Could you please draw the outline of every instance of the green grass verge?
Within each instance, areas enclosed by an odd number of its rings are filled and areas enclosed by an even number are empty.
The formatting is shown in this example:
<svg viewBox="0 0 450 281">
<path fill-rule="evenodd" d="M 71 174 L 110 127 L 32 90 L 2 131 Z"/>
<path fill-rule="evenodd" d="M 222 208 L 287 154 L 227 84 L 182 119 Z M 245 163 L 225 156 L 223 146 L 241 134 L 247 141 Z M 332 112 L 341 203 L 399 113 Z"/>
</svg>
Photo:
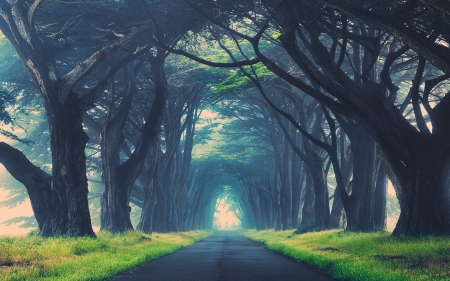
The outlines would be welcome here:
<svg viewBox="0 0 450 281">
<path fill-rule="evenodd" d="M 190 245 L 212 234 L 212 231 L 191 231 L 189 232 L 147 235 L 139 232 L 129 232 L 122 234 L 99 233 L 96 239 L 88 238 L 76 238 L 58 237 L 52 238 L 30 237 L 0 237 L 0 280 L 78 280 L 103 280 L 116 274 L 131 268 L 151 259 L 155 259 L 173 252 L 184 246 Z"/>
<path fill-rule="evenodd" d="M 271 230 L 263 231 L 248 230 L 241 234 L 253 240 L 264 243 L 270 249 L 278 251 L 297 260 L 310 264 L 328 273 L 335 278 L 346 280 L 378 281 L 383 280 L 395 281 L 416 280 L 450 280 L 450 238 L 436 237 L 423 237 L 419 238 L 403 237 L 393 237 L 388 233 L 358 233 L 336 230 L 309 233 L 298 235 L 293 235 L 293 231 L 276 231 Z"/>
</svg>

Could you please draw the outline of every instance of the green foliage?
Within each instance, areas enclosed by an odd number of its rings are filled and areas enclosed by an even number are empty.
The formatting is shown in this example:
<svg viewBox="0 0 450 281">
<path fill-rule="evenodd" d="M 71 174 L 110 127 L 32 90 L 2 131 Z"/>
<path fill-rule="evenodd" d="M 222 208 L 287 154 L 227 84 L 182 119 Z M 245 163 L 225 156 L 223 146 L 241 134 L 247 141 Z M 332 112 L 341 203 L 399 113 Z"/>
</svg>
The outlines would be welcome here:
<svg viewBox="0 0 450 281">
<path fill-rule="evenodd" d="M 299 261 L 306 262 L 326 271 L 339 280 L 360 280 L 369 281 L 390 280 L 394 281 L 415 280 L 450 280 L 450 265 L 448 261 L 450 238 L 436 237 L 423 237 L 419 238 L 401 237 L 393 237 L 388 233 L 357 233 L 338 230 L 334 230 L 294 235 L 292 231 L 286 231 L 276 232 L 272 230 L 262 231 L 250 231 L 242 233 L 246 236 L 256 241 L 266 244 L 268 248 L 278 251 Z"/>
<path fill-rule="evenodd" d="M 5 81 L 5 76 L 9 75 L 10 68 L 14 65 L 14 63 L 18 60 L 12 47 L 4 36 L 4 35 L 0 33 L 0 125 L 10 124 L 12 121 L 9 110 L 11 106 L 15 103 L 15 99 L 4 89 L 5 85 L 1 82 Z"/>
<path fill-rule="evenodd" d="M 244 40 L 236 40 L 228 35 L 214 32 L 210 33 L 211 29 L 206 31 L 194 33 L 189 31 L 180 42 L 176 48 L 183 49 L 189 53 L 202 58 L 208 61 L 220 63 L 226 63 L 234 61 L 229 54 L 230 52 L 235 60 L 244 60 L 254 58 L 255 56 L 253 48 L 250 43 Z M 180 65 L 195 65 L 202 70 L 196 73 L 198 83 L 212 88 L 212 95 L 215 101 L 222 100 L 226 95 L 252 86 L 249 79 L 237 68 L 231 68 L 212 67 L 200 65 L 185 57 L 171 55 L 176 58 L 176 64 L 170 67 L 179 68 Z M 280 34 L 277 30 L 269 29 L 266 35 L 268 40 L 262 40 L 260 43 L 260 48 L 264 53 L 273 50 L 276 46 L 274 43 Z M 258 78 L 273 77 L 276 76 L 261 63 L 251 66 L 244 66 L 245 71 L 252 74 L 256 74 Z M 235 22 L 234 28 L 241 32 L 250 36 L 254 36 L 254 30 L 246 23 Z"/>
<path fill-rule="evenodd" d="M 230 75 L 220 83 L 215 85 L 213 93 L 216 99 L 222 99 L 224 95 L 244 90 L 254 86 L 250 79 L 240 70 L 230 70 Z M 243 67 L 244 71 L 250 74 L 255 73 L 259 79 L 263 79 L 269 77 L 275 77 L 275 75 L 270 71 L 260 62 L 252 67 Z"/>
<path fill-rule="evenodd" d="M 30 79 L 26 73 L 15 52 L 8 40 L 0 33 L 0 125 L 8 124 L 0 129 L 0 134 L 8 139 L 8 143 L 19 149 L 37 166 L 48 172 L 50 169 L 51 157 L 49 147 L 49 141 L 48 126 L 45 120 L 45 115 L 42 109 L 42 101 Z M 2 180 L 0 188 L 7 190 L 9 194 L 7 198 L 0 202 L 0 206 L 14 207 L 23 202 L 28 198 L 28 194 L 22 184 L 17 181 L 7 173 L 2 171 L 0 174 Z M 6 224 L 21 223 L 23 227 L 28 227 L 36 223 L 33 217 L 29 218 L 22 217 L 5 222 Z"/>
<path fill-rule="evenodd" d="M 217 147 L 216 153 L 220 153 L 223 160 L 227 162 L 227 167 L 232 170 L 246 173 L 248 176 L 252 174 L 259 174 L 264 168 L 265 163 L 272 162 L 272 157 L 273 150 L 268 134 L 269 134 L 264 117 L 264 109 L 257 105 L 257 101 L 250 99 L 247 103 L 240 101 L 235 103 L 231 102 L 224 102 L 220 112 L 222 116 L 228 119 L 223 125 L 220 132 L 223 144 Z"/>
<path fill-rule="evenodd" d="M 53 238 L 44 238 L 36 236 L 14 238 L 8 237 L 0 237 L 0 280 L 103 280 L 123 271 L 149 260 L 161 257 L 209 236 L 213 232 L 207 231 L 189 231 L 191 232 L 148 235 L 138 232 L 129 232 L 122 234 L 99 233 L 96 239 L 86 237 L 78 238 L 57 237 Z"/>
<path fill-rule="evenodd" d="M 4 125 L 5 124 L 10 124 L 12 121 L 11 117 L 8 111 L 7 112 L 7 107 L 11 105 L 13 102 L 13 98 L 5 91 L 0 91 L 0 124 Z M 2 129 L 0 133 L 4 134 L 4 132 L 9 133 Z"/>
</svg>

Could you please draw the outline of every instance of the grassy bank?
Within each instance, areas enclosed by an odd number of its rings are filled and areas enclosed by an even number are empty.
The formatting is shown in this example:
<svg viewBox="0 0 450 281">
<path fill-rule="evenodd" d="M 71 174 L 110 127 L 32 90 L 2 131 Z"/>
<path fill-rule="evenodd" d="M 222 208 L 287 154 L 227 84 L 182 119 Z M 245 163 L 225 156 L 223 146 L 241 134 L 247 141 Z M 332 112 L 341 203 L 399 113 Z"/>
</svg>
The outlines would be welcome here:
<svg viewBox="0 0 450 281">
<path fill-rule="evenodd" d="M 190 231 L 190 232 L 148 235 L 138 232 L 129 232 L 124 234 L 116 235 L 105 233 L 99 233 L 97 239 L 85 238 L 65 238 L 61 237 L 44 239 L 39 237 L 0 237 L 0 280 L 102 280 L 112 276 L 119 272 L 129 269 L 145 261 L 157 258 L 175 251 L 183 246 L 189 245 L 210 235 L 212 231 Z"/>
<path fill-rule="evenodd" d="M 252 230 L 242 233 L 249 238 L 266 244 L 268 248 L 278 251 L 297 260 L 306 262 L 319 268 L 338 279 L 371 281 L 388 280 L 402 281 L 407 280 L 450 280 L 450 238 L 433 237 L 413 238 L 406 237 L 400 238 L 391 237 L 389 233 L 355 233 L 336 230 L 310 233 L 299 235 L 293 235 L 293 231 L 286 231 L 276 232 L 272 230 L 264 231 L 257 231 Z"/>
</svg>

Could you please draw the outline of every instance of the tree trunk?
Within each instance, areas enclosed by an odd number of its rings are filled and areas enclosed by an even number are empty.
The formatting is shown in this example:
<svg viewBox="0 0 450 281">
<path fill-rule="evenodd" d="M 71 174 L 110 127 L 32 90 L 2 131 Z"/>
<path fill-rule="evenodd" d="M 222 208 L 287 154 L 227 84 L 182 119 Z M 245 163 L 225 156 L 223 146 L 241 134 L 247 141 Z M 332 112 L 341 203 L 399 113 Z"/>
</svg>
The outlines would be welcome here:
<svg viewBox="0 0 450 281">
<path fill-rule="evenodd" d="M 51 204 L 52 193 L 51 184 L 51 176 L 43 171 L 28 160 L 23 153 L 7 144 L 3 142 L 0 142 L 0 161 L 11 175 L 25 186 L 29 195 L 35 218 L 38 224 L 40 233 L 52 233 L 52 222 L 53 214 Z"/>
<path fill-rule="evenodd" d="M 300 207 L 301 199 L 303 191 L 306 174 L 306 167 L 297 155 L 294 152 L 292 155 L 292 160 L 293 164 L 292 169 L 292 185 L 293 183 L 292 190 L 292 211 L 291 218 L 292 216 L 291 226 L 296 227 L 299 216 Z"/>
<path fill-rule="evenodd" d="M 397 192 L 401 209 L 401 213 L 397 224 L 392 235 L 411 235 L 415 236 L 428 235 L 450 235 L 450 206 L 449 202 L 450 168 L 450 154 L 447 142 L 435 136 L 418 136 L 417 139 L 408 140 L 411 145 L 414 157 L 410 167 L 403 178 L 397 177 L 403 192 Z"/>
<path fill-rule="evenodd" d="M 380 172 L 381 159 L 379 150 L 375 142 L 368 132 L 363 128 L 357 125 L 349 124 L 352 128 L 352 132 L 348 132 L 351 140 L 351 144 L 353 159 L 353 179 L 350 185 L 350 189 L 345 192 L 343 200 L 347 219 L 347 229 L 354 231 L 363 231 L 368 232 L 382 230 L 384 229 L 386 213 L 386 196 L 385 175 L 382 169 Z"/>
<path fill-rule="evenodd" d="M 86 159 L 84 151 L 88 138 L 83 129 L 81 118 L 81 113 L 88 107 L 92 108 L 95 99 L 100 91 L 93 91 L 96 87 L 80 98 L 73 90 L 77 86 L 82 87 L 79 82 L 84 79 L 93 82 L 92 77 L 87 78 L 100 62 L 126 45 L 136 33 L 137 29 L 119 39 L 99 49 L 64 75 L 60 76 L 58 72 L 63 69 L 59 68 L 60 59 L 56 60 L 55 57 L 59 57 L 57 48 L 45 34 L 40 32 L 35 20 L 39 6 L 46 1 L 36 1 L 31 5 L 20 3 L 11 4 L 6 1 L 0 1 L 1 18 L 0 27 L 3 33 L 9 40 L 16 51 L 19 58 L 42 97 L 49 125 L 50 139 L 52 155 L 52 176 L 51 193 L 47 189 L 44 193 L 50 197 L 30 196 L 33 205 L 48 216 L 41 227 L 41 235 L 48 236 L 55 234 L 74 236 L 95 236 L 91 224 L 87 195 L 88 189 L 86 174 Z M 112 73 L 110 69 L 117 69 L 119 65 L 109 69 L 106 76 Z M 97 85 L 102 85 L 104 81 L 97 81 Z M 43 199 L 47 202 L 38 202 Z M 51 227 L 47 226 L 50 221 Z"/>
<path fill-rule="evenodd" d="M 346 209 L 347 221 L 347 229 L 354 231 L 372 231 L 376 230 L 374 221 L 375 215 L 375 194 L 378 171 L 376 160 L 377 159 L 376 155 L 377 151 L 375 142 L 365 130 L 359 126 L 355 126 L 356 128 L 352 138 L 351 139 L 351 144 L 353 156 L 353 178 L 351 186 L 351 191 L 349 203 Z"/>
<path fill-rule="evenodd" d="M 314 222 L 314 230 L 324 230 L 329 228 L 330 216 L 330 211 L 328 195 L 328 190 L 325 173 L 323 167 L 322 161 L 317 153 L 313 151 L 312 159 L 312 163 L 310 166 L 314 184 L 314 194 L 315 192 L 314 201 L 314 207 L 315 211 Z"/>
<path fill-rule="evenodd" d="M 156 175 L 159 151 L 159 138 L 154 138 L 151 144 L 151 147 L 148 154 L 147 159 L 149 167 L 147 177 L 151 177 L 144 189 L 144 194 L 142 210 L 140 220 L 137 229 L 146 233 L 152 233 L 153 229 L 153 220 L 155 204 L 155 199 L 154 180 L 158 176 Z"/>
<path fill-rule="evenodd" d="M 114 232 L 123 232 L 133 228 L 130 218 L 129 201 L 131 191 L 144 163 L 153 138 L 157 138 L 159 134 L 164 105 L 166 99 L 167 93 L 166 77 L 164 71 L 164 62 L 165 56 L 164 52 L 159 52 L 154 56 L 148 55 L 152 68 L 155 86 L 155 97 L 141 130 L 141 134 L 137 145 L 131 156 L 124 162 L 120 164 L 119 154 L 122 141 L 122 131 L 123 127 L 131 101 L 130 92 L 127 96 L 126 105 L 120 107 L 116 116 L 111 120 L 111 124 L 106 125 L 103 133 L 104 137 L 102 143 L 104 147 L 102 153 L 104 171 L 105 189 L 102 202 L 102 230 Z"/>
<path fill-rule="evenodd" d="M 188 202 L 186 184 L 189 172 L 191 166 L 192 152 L 194 146 L 195 132 L 195 128 L 199 117 L 200 95 L 199 89 L 194 88 L 190 95 L 192 95 L 191 100 L 187 100 L 186 103 L 189 107 L 187 115 L 182 128 L 185 128 L 184 146 L 182 149 L 182 157 L 179 157 L 179 162 L 181 162 L 178 166 L 177 180 L 175 184 L 176 189 L 175 204 L 175 211 L 178 218 L 177 227 L 178 229 L 183 228 L 185 221 L 183 218 L 185 214 L 182 207 Z"/>
<path fill-rule="evenodd" d="M 52 105 L 53 114 L 49 114 L 48 118 L 50 126 L 50 132 L 52 155 L 52 168 L 53 192 L 51 200 L 51 208 L 49 211 L 52 216 L 53 225 L 51 231 L 48 227 L 41 230 L 42 236 L 50 236 L 54 234 L 63 234 L 71 236 L 95 236 L 91 223 L 87 195 L 88 191 L 88 187 L 86 175 L 86 160 L 84 152 L 88 138 L 86 134 L 83 130 L 82 121 L 82 111 L 79 106 L 77 94 L 70 92 L 64 104 L 58 107 L 56 101 Z"/>
<path fill-rule="evenodd" d="M 386 209 L 387 176 L 384 161 L 380 163 L 378 174 L 376 186 L 375 196 L 374 219 L 375 230 L 382 231 L 386 229 L 387 210 Z"/>
<path fill-rule="evenodd" d="M 320 148 L 312 145 L 311 141 L 305 139 L 303 143 L 305 149 L 306 163 L 310 171 L 313 180 L 314 190 L 314 223 L 313 230 L 324 230 L 329 228 L 330 217 L 329 196 L 328 194 L 327 177 L 325 173 L 323 161 L 319 155 Z M 315 112 L 316 119 L 312 127 L 311 132 L 312 136 L 319 140 L 320 136 L 320 131 L 324 114 L 320 107 L 316 107 Z M 309 123 L 304 115 L 301 118 L 301 124 L 305 129 Z"/>
<path fill-rule="evenodd" d="M 306 178 L 305 189 L 305 196 L 301 216 L 301 223 L 297 228 L 296 233 L 302 233 L 314 230 L 314 215 L 315 217 L 314 204 L 315 200 L 314 199 L 315 196 L 314 191 L 314 186 L 312 177 L 309 173 Z"/>
<path fill-rule="evenodd" d="M 284 171 L 284 179 L 282 179 L 282 184 L 280 192 L 281 206 L 280 205 L 281 211 L 281 215 L 282 229 L 287 230 L 292 228 L 291 221 L 292 223 L 292 193 L 293 185 L 292 178 L 291 174 L 295 172 L 292 170 L 292 161 L 291 157 L 293 153 L 290 147 L 290 145 L 285 136 L 283 136 L 284 141 L 283 142 L 283 155 L 281 163 L 284 163 L 282 168 Z M 299 171 L 295 171 L 297 173 Z"/>
<path fill-rule="evenodd" d="M 120 163 L 120 153 L 125 138 L 123 131 L 133 99 L 134 93 L 133 89 L 134 75 L 132 75 L 131 67 L 129 67 L 129 81 L 119 105 L 116 113 L 112 116 L 114 109 L 110 106 L 104 122 L 103 129 L 101 133 L 102 178 L 105 184 L 105 189 L 101 201 L 101 231 L 120 232 L 133 229 L 130 218 L 129 196 L 126 183 L 122 181 L 127 179 L 121 174 Z M 115 101 L 115 90 L 114 82 L 112 82 L 111 91 L 111 106 Z"/>
<path fill-rule="evenodd" d="M 346 228 L 347 222 L 346 216 L 339 190 L 340 189 L 336 188 L 334 194 L 333 204 L 332 207 L 330 219 L 330 228 L 336 228 L 340 229 L 342 228 Z"/>
</svg>

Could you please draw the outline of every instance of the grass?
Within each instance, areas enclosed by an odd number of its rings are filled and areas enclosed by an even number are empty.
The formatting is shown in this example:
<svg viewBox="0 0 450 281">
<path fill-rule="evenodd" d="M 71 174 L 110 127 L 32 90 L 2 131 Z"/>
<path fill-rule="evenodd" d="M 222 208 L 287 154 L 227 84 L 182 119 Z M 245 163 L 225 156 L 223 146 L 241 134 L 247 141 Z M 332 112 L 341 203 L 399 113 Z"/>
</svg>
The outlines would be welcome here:
<svg viewBox="0 0 450 281">
<path fill-rule="evenodd" d="M 339 230 L 334 230 L 294 235 L 292 231 L 276 231 L 271 230 L 261 231 L 250 230 L 241 233 L 252 240 L 264 243 L 270 249 L 278 251 L 299 261 L 303 261 L 316 267 L 338 279 L 351 280 L 377 281 L 382 280 L 397 281 L 416 280 L 450 280 L 450 238 L 436 237 L 428 237 L 415 238 L 407 237 L 393 237 L 388 233 L 356 233 Z"/>
<path fill-rule="evenodd" d="M 190 245 L 210 235 L 213 231 L 190 231 L 190 232 L 148 235 L 138 232 L 129 232 L 122 234 L 99 233 L 96 239 L 88 238 L 76 238 L 58 237 L 52 238 L 30 237 L 0 237 L 0 280 L 78 280 L 103 280 L 125 270 L 129 269 L 144 262 L 173 252 L 184 246 Z"/>
</svg>

